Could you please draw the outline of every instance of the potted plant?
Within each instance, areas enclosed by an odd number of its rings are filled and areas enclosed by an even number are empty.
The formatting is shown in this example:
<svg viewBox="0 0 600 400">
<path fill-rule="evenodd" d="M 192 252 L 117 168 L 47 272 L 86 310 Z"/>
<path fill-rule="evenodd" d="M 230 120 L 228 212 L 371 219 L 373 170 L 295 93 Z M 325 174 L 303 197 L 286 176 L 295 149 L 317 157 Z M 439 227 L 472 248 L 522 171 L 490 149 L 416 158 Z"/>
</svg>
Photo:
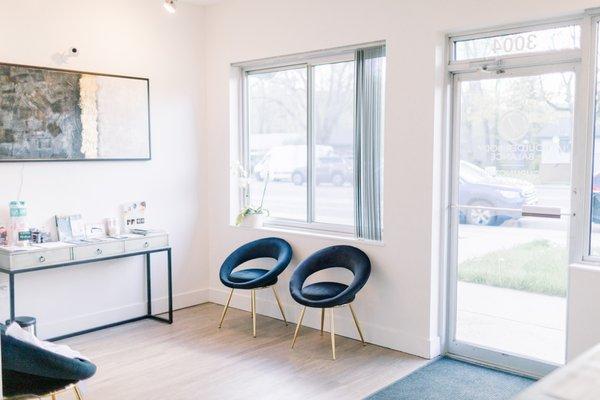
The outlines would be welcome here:
<svg viewBox="0 0 600 400">
<path fill-rule="evenodd" d="M 236 218 L 236 225 L 239 226 L 241 225 L 255 228 L 263 226 L 264 219 L 269 216 L 269 211 L 264 206 L 264 200 L 270 177 L 268 172 L 265 178 L 260 202 L 258 206 L 250 205 L 249 202 L 249 191 L 250 179 L 248 171 L 242 166 L 238 164 L 236 168 L 236 172 L 238 179 L 239 186 L 243 189 L 245 201 L 244 204 L 247 204 L 241 209 Z"/>
</svg>

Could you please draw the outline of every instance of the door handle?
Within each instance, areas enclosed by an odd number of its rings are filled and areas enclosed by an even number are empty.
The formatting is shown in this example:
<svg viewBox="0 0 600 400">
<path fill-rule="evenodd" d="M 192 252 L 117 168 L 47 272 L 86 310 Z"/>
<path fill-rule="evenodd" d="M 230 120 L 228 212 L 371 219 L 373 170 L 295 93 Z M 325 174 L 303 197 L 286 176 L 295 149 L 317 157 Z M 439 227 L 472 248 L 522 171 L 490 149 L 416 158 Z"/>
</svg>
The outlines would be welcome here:
<svg viewBox="0 0 600 400">
<path fill-rule="evenodd" d="M 548 218 L 559 219 L 563 216 L 570 216 L 575 214 L 567 213 L 562 213 L 561 207 L 554 207 L 531 205 L 523 205 L 522 208 L 522 216 L 527 217 Z"/>
<path fill-rule="evenodd" d="M 575 213 L 563 213 L 560 207 L 554 207 L 531 205 L 524 205 L 521 209 L 513 208 L 496 207 L 486 206 L 455 205 L 450 205 L 451 208 L 464 210 L 473 209 L 487 210 L 497 212 L 520 212 L 523 217 L 551 218 L 555 219 L 559 219 L 563 216 L 575 216 Z"/>
</svg>

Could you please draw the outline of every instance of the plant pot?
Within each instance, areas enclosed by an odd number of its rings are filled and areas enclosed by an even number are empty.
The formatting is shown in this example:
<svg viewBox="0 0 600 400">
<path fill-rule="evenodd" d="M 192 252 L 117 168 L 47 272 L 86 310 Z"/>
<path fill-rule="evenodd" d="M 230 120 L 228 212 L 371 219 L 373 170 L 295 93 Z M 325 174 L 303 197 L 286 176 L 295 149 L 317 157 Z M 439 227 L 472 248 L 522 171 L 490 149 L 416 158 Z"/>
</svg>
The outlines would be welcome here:
<svg viewBox="0 0 600 400">
<path fill-rule="evenodd" d="M 241 225 L 247 227 L 258 228 L 262 227 L 264 222 L 265 214 L 250 214 L 252 215 L 247 215 L 243 220 Z"/>
</svg>

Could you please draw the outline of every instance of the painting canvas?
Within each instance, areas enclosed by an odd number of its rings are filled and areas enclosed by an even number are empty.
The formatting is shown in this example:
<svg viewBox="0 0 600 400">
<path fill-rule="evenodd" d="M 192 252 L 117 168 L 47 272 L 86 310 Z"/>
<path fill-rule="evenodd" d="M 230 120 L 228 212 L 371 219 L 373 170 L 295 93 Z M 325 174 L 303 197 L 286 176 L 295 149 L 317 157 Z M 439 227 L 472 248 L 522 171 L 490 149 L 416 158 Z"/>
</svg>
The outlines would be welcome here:
<svg viewBox="0 0 600 400">
<path fill-rule="evenodd" d="M 0 64 L 0 161 L 81 160 L 107 160 L 150 159 L 149 92 L 149 83 L 147 79 L 126 77 L 5 64 Z"/>
</svg>

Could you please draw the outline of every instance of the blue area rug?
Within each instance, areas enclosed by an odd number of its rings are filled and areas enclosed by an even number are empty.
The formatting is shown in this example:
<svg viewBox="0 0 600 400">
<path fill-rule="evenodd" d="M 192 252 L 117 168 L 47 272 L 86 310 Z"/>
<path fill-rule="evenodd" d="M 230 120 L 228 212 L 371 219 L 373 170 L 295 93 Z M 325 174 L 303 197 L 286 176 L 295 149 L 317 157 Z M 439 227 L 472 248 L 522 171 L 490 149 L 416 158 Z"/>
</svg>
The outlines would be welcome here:
<svg viewBox="0 0 600 400">
<path fill-rule="evenodd" d="M 426 366 L 372 395 L 367 399 L 376 400 L 486 400 L 508 400 L 532 384 L 533 380 L 447 358 L 443 358 Z"/>
</svg>

